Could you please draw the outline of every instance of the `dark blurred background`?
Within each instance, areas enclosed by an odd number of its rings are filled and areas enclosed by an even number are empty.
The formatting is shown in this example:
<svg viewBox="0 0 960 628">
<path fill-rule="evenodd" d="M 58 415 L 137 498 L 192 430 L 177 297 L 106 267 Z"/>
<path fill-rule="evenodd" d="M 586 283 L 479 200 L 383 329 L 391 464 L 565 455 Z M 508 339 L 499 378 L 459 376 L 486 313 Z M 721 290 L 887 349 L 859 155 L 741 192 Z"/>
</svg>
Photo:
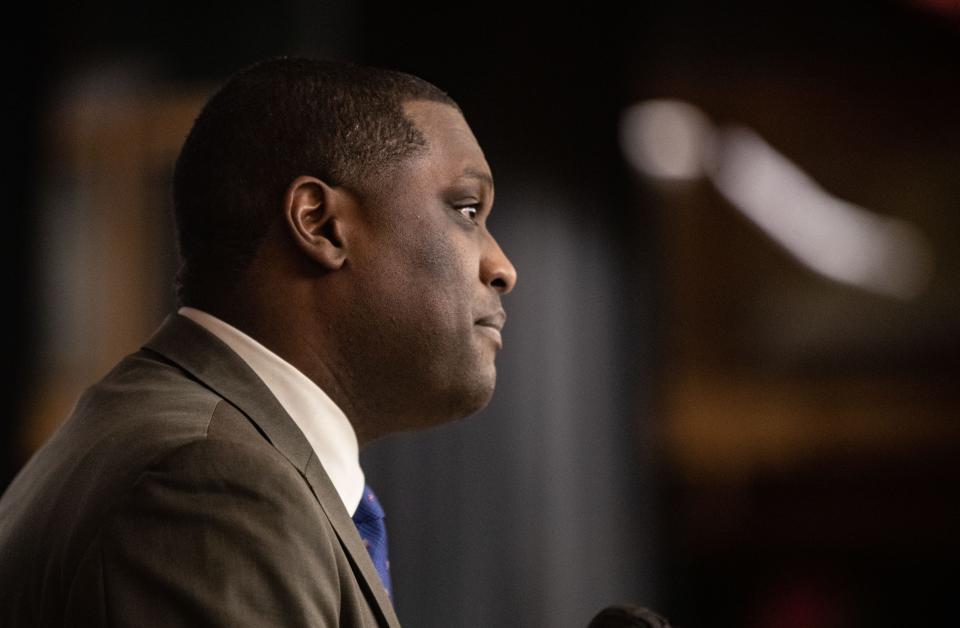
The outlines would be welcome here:
<svg viewBox="0 0 960 628">
<path fill-rule="evenodd" d="M 498 196 L 490 227 L 519 271 L 519 283 L 505 302 L 509 315 L 494 402 L 477 416 L 428 432 L 388 438 L 363 451 L 363 463 L 387 510 L 398 613 L 408 627 L 583 626 L 600 607 L 620 601 L 652 606 L 678 626 L 770 628 L 951 625 L 957 560 L 960 338 L 960 4 L 951 0 L 696 3 L 687 1 L 536 8 L 510 3 L 451 5 L 291 0 L 255 4 L 91 1 L 34 3 L 6 21 L 7 203 L 8 333 L 4 366 L 10 401 L 2 428 L 2 487 L 69 412 L 79 393 L 146 338 L 175 305 L 171 284 L 176 262 L 168 193 L 172 162 L 199 107 L 230 73 L 262 57 L 283 54 L 327 56 L 411 72 L 440 86 L 461 104 L 494 172 Z"/>
</svg>

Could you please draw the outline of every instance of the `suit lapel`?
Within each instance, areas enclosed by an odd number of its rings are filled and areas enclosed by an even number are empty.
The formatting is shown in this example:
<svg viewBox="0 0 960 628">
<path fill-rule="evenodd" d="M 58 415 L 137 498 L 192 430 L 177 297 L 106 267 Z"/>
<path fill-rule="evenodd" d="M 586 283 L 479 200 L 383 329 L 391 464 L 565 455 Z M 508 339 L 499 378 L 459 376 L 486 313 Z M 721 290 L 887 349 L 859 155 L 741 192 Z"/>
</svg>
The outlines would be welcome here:
<svg viewBox="0 0 960 628">
<path fill-rule="evenodd" d="M 273 446 L 295 466 L 308 483 L 346 551 L 359 579 L 376 602 L 375 607 L 381 621 L 394 628 L 399 628 L 399 623 L 376 570 L 351 519 L 333 485 L 303 434 L 264 383 L 232 349 L 204 328 L 188 318 L 172 312 L 143 347 L 165 356 L 238 408 L 254 422 Z"/>
<path fill-rule="evenodd" d="M 399 622 L 392 603 L 387 595 L 381 579 L 372 562 L 353 521 L 342 504 L 331 482 L 316 457 L 311 456 L 306 471 L 306 478 L 315 491 L 324 491 L 316 496 L 331 524 L 337 533 L 355 569 L 361 572 L 363 581 L 368 591 L 377 600 L 380 620 L 391 626 L 399 627 Z M 327 503 L 335 502 L 339 507 L 327 507 Z M 350 530 L 350 534 L 341 534 L 339 530 Z M 363 560 L 357 560 L 358 555 Z"/>
</svg>

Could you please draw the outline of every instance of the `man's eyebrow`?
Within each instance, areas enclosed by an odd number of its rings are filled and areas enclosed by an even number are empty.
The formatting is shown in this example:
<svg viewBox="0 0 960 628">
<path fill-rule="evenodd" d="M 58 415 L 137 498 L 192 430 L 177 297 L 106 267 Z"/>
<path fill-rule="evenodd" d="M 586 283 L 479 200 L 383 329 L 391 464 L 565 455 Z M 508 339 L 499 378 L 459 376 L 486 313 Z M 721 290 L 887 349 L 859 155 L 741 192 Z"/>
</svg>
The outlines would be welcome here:
<svg viewBox="0 0 960 628">
<path fill-rule="evenodd" d="M 494 187 L 493 179 L 489 174 L 483 171 L 471 168 L 467 168 L 458 178 L 473 178 L 481 181 L 491 188 Z"/>
</svg>

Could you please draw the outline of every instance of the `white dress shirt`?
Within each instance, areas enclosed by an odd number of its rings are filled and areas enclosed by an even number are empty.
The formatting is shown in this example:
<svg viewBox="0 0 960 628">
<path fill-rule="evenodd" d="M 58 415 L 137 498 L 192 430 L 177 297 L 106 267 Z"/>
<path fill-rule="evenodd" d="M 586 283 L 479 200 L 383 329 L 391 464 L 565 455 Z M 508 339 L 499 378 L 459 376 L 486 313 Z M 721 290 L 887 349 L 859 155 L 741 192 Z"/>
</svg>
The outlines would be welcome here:
<svg viewBox="0 0 960 628">
<path fill-rule="evenodd" d="M 359 446 L 355 431 L 344 413 L 322 389 L 295 367 L 246 334 L 211 314 L 189 307 L 181 307 L 178 312 L 199 324 L 215 335 L 239 355 L 265 384 L 303 433 L 330 479 L 351 516 L 356 512 L 364 490 L 365 478 L 359 463 Z"/>
</svg>

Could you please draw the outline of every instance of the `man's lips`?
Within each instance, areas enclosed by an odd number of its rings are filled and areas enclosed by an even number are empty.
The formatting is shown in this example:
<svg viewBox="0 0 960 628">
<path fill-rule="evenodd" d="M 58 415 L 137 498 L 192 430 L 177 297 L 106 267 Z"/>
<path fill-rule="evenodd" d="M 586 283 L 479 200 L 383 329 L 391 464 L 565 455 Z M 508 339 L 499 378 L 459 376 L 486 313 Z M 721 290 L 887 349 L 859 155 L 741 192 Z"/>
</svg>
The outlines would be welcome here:
<svg viewBox="0 0 960 628">
<path fill-rule="evenodd" d="M 482 326 L 491 327 L 501 332 L 506 320 L 506 315 L 505 310 L 501 309 L 490 315 L 482 317 L 476 321 L 476 324 Z"/>
<path fill-rule="evenodd" d="M 498 347 L 502 348 L 502 342 L 501 331 L 505 323 L 506 317 L 505 311 L 501 309 L 493 314 L 478 319 L 475 324 L 481 328 L 483 332 L 492 337 L 495 341 Z"/>
</svg>

